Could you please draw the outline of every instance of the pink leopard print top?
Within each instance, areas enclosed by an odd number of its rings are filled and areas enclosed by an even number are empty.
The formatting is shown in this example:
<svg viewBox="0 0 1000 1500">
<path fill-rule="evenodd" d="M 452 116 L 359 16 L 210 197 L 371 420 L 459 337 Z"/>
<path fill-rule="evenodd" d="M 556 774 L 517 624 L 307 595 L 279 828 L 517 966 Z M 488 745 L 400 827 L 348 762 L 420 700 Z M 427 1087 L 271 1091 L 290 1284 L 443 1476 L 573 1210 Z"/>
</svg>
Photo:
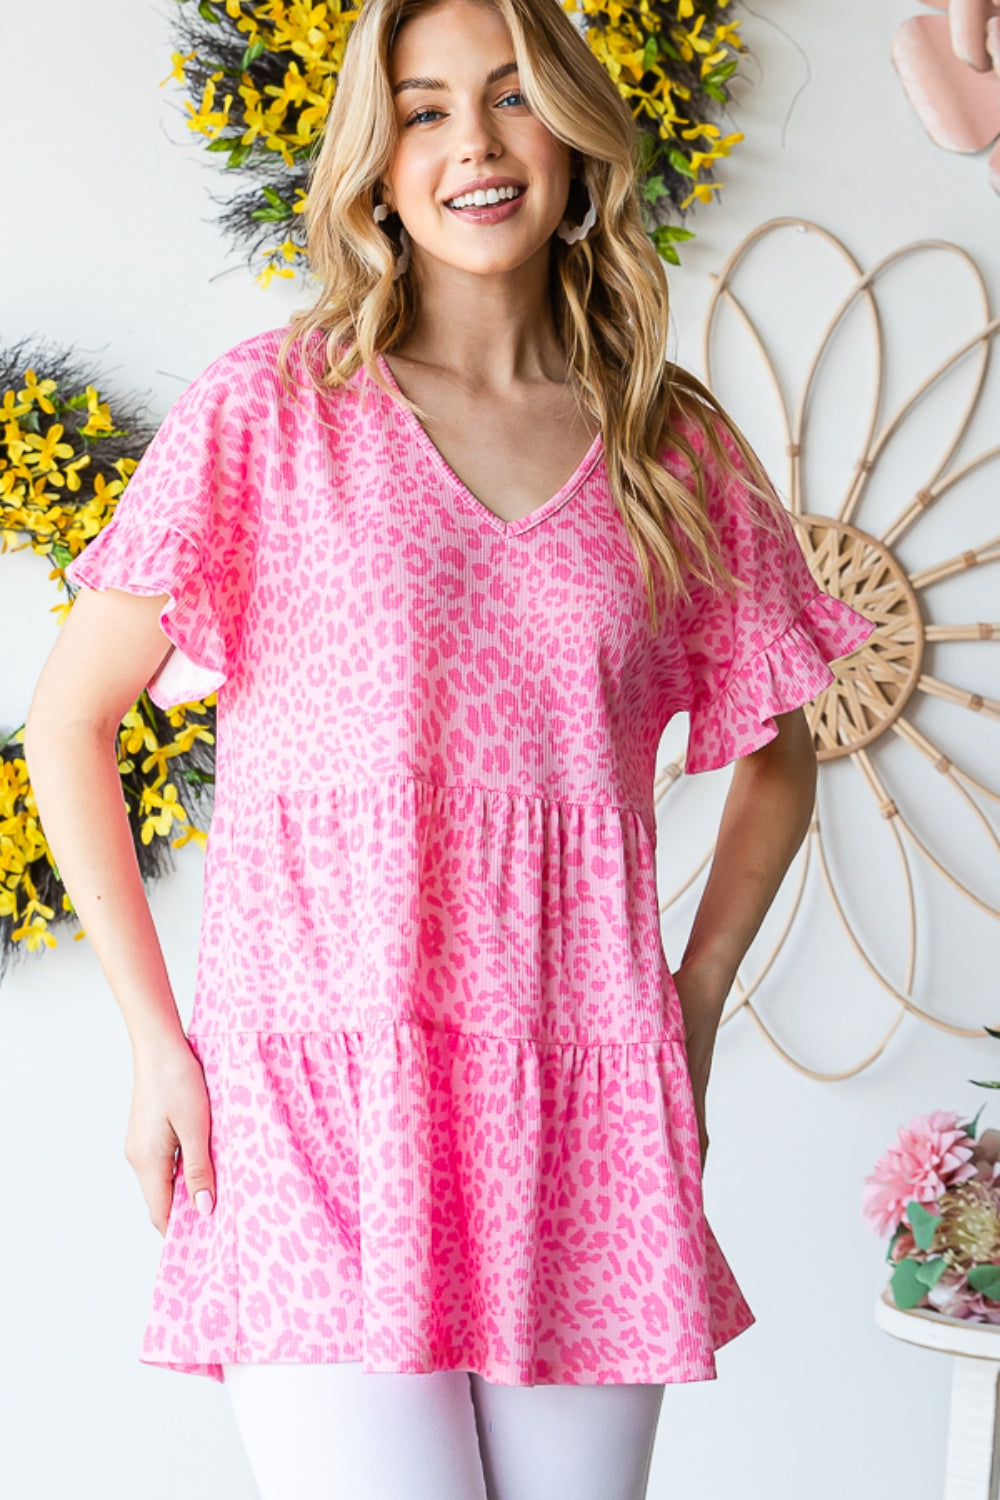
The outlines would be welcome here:
<svg viewBox="0 0 1000 1500">
<path fill-rule="evenodd" d="M 609 488 L 600 435 L 561 490 L 529 515 L 505 524 L 461 484 L 415 419 L 363 377 L 335 395 L 286 394 L 275 366 L 282 328 L 247 339 L 212 362 L 173 405 L 105 529 L 66 570 L 74 584 L 170 596 L 159 618 L 174 648 L 148 688 L 162 709 L 218 691 L 216 804 L 207 846 L 201 938 L 189 1036 L 210 1092 L 217 1204 L 210 1218 L 197 1215 L 179 1172 L 140 1359 L 221 1379 L 224 1362 L 363 1360 L 366 1371 L 476 1370 L 495 1383 L 681 1382 L 716 1378 L 714 1351 L 755 1321 L 703 1213 L 698 1139 L 679 1002 L 662 947 L 655 873 L 654 768 L 662 730 L 677 711 L 691 714 L 686 771 L 715 769 L 775 737 L 774 715 L 810 701 L 834 679 L 828 663 L 862 645 L 875 626 L 813 581 L 790 522 L 777 540 L 751 520 L 741 483 L 709 481 L 710 507 L 729 566 L 752 586 L 735 602 L 697 585 L 689 606 L 665 609 L 651 638 L 644 583 Z"/>
</svg>

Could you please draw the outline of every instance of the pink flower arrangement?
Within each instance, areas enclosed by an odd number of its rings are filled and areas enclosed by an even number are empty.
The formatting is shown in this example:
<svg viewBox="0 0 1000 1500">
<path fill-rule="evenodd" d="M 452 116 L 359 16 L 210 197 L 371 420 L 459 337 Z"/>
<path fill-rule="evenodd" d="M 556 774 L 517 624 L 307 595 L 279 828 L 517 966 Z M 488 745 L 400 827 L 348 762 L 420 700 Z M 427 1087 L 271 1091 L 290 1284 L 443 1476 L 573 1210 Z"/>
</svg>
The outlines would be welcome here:
<svg viewBox="0 0 1000 1500">
<path fill-rule="evenodd" d="M 975 1144 L 965 1125 L 959 1126 L 956 1112 L 936 1111 L 930 1114 L 918 1115 L 906 1126 L 900 1128 L 896 1142 L 876 1162 L 872 1172 L 865 1180 L 863 1214 L 879 1234 L 892 1234 L 904 1219 L 907 1204 L 913 1199 L 924 1205 L 935 1203 L 948 1186 L 976 1175 L 976 1168 L 970 1165 Z"/>
<path fill-rule="evenodd" d="M 925 1306 L 950 1317 L 1000 1324 L 1000 1131 L 988 1130 L 976 1140 L 977 1117 L 963 1124 L 955 1111 L 938 1111 L 913 1117 L 864 1180 L 862 1216 L 876 1233 L 892 1235 L 885 1259 L 894 1267 L 890 1283 L 894 1303 L 903 1310 Z"/>
</svg>

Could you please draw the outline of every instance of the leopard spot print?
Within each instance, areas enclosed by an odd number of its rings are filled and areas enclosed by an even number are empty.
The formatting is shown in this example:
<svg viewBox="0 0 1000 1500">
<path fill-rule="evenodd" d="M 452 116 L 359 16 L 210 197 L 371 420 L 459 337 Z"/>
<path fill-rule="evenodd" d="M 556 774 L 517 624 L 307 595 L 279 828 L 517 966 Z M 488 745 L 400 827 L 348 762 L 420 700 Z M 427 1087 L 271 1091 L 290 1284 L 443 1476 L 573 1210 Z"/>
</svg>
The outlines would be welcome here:
<svg viewBox="0 0 1000 1500">
<path fill-rule="evenodd" d="M 774 738 L 774 714 L 809 701 L 833 679 L 828 661 L 858 647 L 874 626 L 816 588 L 791 527 L 769 534 L 754 521 L 741 483 L 713 478 L 711 450 L 693 434 L 724 556 L 750 587 L 735 601 L 697 586 L 649 632 L 645 585 L 609 486 L 600 435 L 564 487 L 529 515 L 505 524 L 464 487 L 395 395 L 360 372 L 339 392 L 285 391 L 277 374 L 278 328 L 244 341 L 215 360 L 175 403 L 128 484 L 111 523 L 66 570 L 76 584 L 169 596 L 160 623 L 174 647 L 148 689 L 163 708 L 218 690 L 216 803 L 207 846 L 196 990 L 188 1035 L 208 1084 L 217 1203 L 210 1218 L 194 1212 L 180 1165 L 140 1359 L 221 1380 L 223 1363 L 362 1361 L 365 1371 L 473 1370 L 501 1384 L 695 1381 L 716 1378 L 714 1353 L 755 1321 L 704 1214 L 696 1119 L 679 997 L 662 949 L 655 872 L 654 770 L 662 730 L 677 711 L 691 714 L 686 770 L 712 770 Z"/>
</svg>

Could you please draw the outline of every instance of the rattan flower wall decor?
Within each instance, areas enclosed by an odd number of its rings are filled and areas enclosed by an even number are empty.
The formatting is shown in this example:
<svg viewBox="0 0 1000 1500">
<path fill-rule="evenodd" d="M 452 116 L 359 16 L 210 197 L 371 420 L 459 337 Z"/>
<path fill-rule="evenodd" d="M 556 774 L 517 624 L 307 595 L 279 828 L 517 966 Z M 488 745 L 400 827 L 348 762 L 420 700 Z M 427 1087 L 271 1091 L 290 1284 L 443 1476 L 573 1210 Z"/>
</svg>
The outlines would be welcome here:
<svg viewBox="0 0 1000 1500">
<path fill-rule="evenodd" d="M 976 415 L 1000 318 L 993 316 L 983 276 L 968 253 L 944 239 L 913 242 L 887 255 L 866 274 L 835 235 L 810 222 L 781 216 L 758 226 L 736 248 L 715 280 L 704 325 L 705 380 L 740 421 L 738 388 L 719 390 L 713 377 L 712 346 L 725 314 L 762 366 L 765 378 L 758 383 L 739 360 L 719 361 L 724 377 L 769 393 L 775 430 L 785 438 L 788 466 L 783 496 L 796 524 L 811 571 L 823 588 L 879 622 L 866 646 L 834 666 L 835 682 L 806 708 L 820 767 L 813 822 L 779 892 L 787 900 L 774 943 L 752 977 L 738 976 L 722 1026 L 744 1012 L 784 1060 L 809 1077 L 830 1081 L 852 1076 L 876 1061 L 906 1014 L 957 1036 L 983 1036 L 984 1028 L 951 1024 L 922 990 L 918 964 L 917 873 L 930 886 L 929 917 L 942 901 L 995 921 L 1000 907 L 989 889 L 1000 851 L 996 812 L 1000 794 L 993 724 L 1000 719 L 1000 701 L 961 685 L 936 668 L 937 655 L 950 655 L 953 673 L 978 680 L 993 666 L 1000 633 L 996 589 L 977 592 L 993 619 L 945 617 L 964 608 L 957 581 L 979 586 L 979 571 L 1000 560 L 1000 534 L 955 549 L 960 508 L 1000 455 L 995 419 L 984 446 L 956 460 Z M 888 998 L 891 1018 L 875 1047 L 848 1067 L 827 1071 L 808 1065 L 780 1042 L 754 997 L 766 997 L 777 957 L 809 907 L 810 867 L 814 857 L 822 887 L 855 956 Z M 881 839 L 887 870 L 895 870 L 899 961 L 891 967 L 851 915 L 849 893 L 826 849 L 838 829 L 824 786 L 838 762 L 854 766 L 861 780 L 856 799 L 870 822 L 840 839 L 861 857 Z M 847 289 L 816 341 L 803 351 L 797 401 L 785 400 L 763 317 L 752 316 L 737 289 L 750 257 L 767 267 L 764 282 L 781 289 L 773 308 L 775 345 L 809 320 L 816 285 L 799 291 L 788 237 L 808 234 L 833 251 L 834 266 L 822 262 L 826 287 L 842 281 Z M 890 416 L 883 418 L 886 378 L 885 320 L 878 301 L 888 272 L 896 271 L 905 298 L 920 259 L 939 256 L 930 289 L 946 298 L 944 264 L 956 278 L 955 293 L 975 332 L 954 340 L 958 318 L 938 317 L 949 353 L 921 359 L 920 343 L 931 338 L 923 301 L 907 303 L 896 326 L 907 343 L 903 380 L 909 393 Z M 834 449 L 846 454 L 844 490 L 828 514 L 808 502 L 806 475 L 821 367 L 846 338 L 844 383 L 837 389 Z M 683 776 L 683 758 L 666 760 L 657 776 L 657 806 L 674 821 L 699 778 Z M 669 922 L 711 861 L 714 842 L 693 869 L 669 883 L 660 908 Z M 952 798 L 942 828 L 932 837 L 916 797 L 903 795 L 919 775 L 926 800 Z M 889 452 L 910 461 L 918 483 L 902 496 L 896 483 L 877 485 Z M 922 530 L 948 553 L 923 566 L 906 566 L 902 554 Z M 965 402 L 953 434 L 929 408 L 931 395 Z M 847 446 L 842 430 L 852 403 L 861 415 L 859 447 Z M 980 1009 L 993 1010 L 997 987 L 991 970 L 976 998 Z M 983 879 L 959 872 L 976 839 Z M 962 523 L 982 535 L 982 503 Z M 813 474 L 828 472 L 836 453 L 825 451 Z M 927 365 L 930 373 L 914 387 L 911 368 Z M 868 416 L 860 396 L 867 385 L 873 395 Z M 858 356 L 859 324 L 869 339 Z"/>
<path fill-rule="evenodd" d="M 190 96 L 183 101 L 188 129 L 206 139 L 205 150 L 219 154 L 225 170 L 250 184 L 223 202 L 219 223 L 232 243 L 247 252 L 247 265 L 262 264 L 256 280 L 266 287 L 274 276 L 291 277 L 305 262 L 303 222 L 307 168 L 329 112 L 350 28 L 361 7 L 291 0 L 178 0 L 171 73 L 160 82 L 179 81 Z M 676 243 L 693 237 L 693 231 L 671 221 L 675 213 L 683 218 L 694 202 L 709 203 L 723 185 L 711 176 L 716 165 L 744 137 L 737 131 L 724 136 L 710 116 L 729 101 L 728 88 L 745 47 L 738 34 L 739 22 L 722 19 L 731 0 L 560 0 L 633 111 L 639 128 L 638 175 L 646 227 L 661 257 L 677 264 Z"/>
<path fill-rule="evenodd" d="M 63 575 L 66 566 L 110 518 L 155 429 L 139 402 L 128 398 L 103 399 L 104 379 L 80 368 L 72 353 L 23 341 L 0 352 L 0 400 L 4 422 L 0 442 L 0 555 L 28 549 L 51 560 L 50 579 L 65 593 L 73 588 Z M 145 882 L 154 880 L 173 866 L 172 850 L 192 841 L 204 848 L 214 780 L 215 696 L 163 712 L 144 692 L 124 717 L 117 736 L 118 764 L 140 871 Z M 52 928 L 77 918 L 41 827 L 23 753 L 23 724 L 7 730 L 0 724 L 0 979 L 12 958 L 57 945 Z M 52 607 L 60 626 L 72 607 L 72 596 Z"/>
</svg>

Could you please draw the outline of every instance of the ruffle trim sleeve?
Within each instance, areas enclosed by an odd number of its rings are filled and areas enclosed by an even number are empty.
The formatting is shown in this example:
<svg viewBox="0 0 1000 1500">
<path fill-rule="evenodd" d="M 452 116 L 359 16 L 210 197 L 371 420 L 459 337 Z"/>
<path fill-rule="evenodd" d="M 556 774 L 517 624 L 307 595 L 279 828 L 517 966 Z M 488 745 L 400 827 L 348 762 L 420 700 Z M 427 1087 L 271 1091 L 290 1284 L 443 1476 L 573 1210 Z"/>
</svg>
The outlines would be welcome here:
<svg viewBox="0 0 1000 1500">
<path fill-rule="evenodd" d="M 820 590 L 806 600 L 796 617 L 777 638 L 736 667 L 719 693 L 692 707 L 685 769 L 688 774 L 717 769 L 769 743 L 779 732 L 773 716 L 810 703 L 836 679 L 829 663 L 857 650 L 876 630 L 876 622 L 839 599 Z"/>
<path fill-rule="evenodd" d="M 64 571 L 70 582 L 100 591 L 114 589 L 142 596 L 170 594 L 159 616 L 159 625 L 174 647 L 146 687 L 150 697 L 162 710 L 201 700 L 225 683 L 229 670 L 224 636 L 216 612 L 209 579 L 198 546 L 172 523 L 143 523 L 141 527 L 125 524 L 125 513 L 117 514 Z"/>
</svg>

